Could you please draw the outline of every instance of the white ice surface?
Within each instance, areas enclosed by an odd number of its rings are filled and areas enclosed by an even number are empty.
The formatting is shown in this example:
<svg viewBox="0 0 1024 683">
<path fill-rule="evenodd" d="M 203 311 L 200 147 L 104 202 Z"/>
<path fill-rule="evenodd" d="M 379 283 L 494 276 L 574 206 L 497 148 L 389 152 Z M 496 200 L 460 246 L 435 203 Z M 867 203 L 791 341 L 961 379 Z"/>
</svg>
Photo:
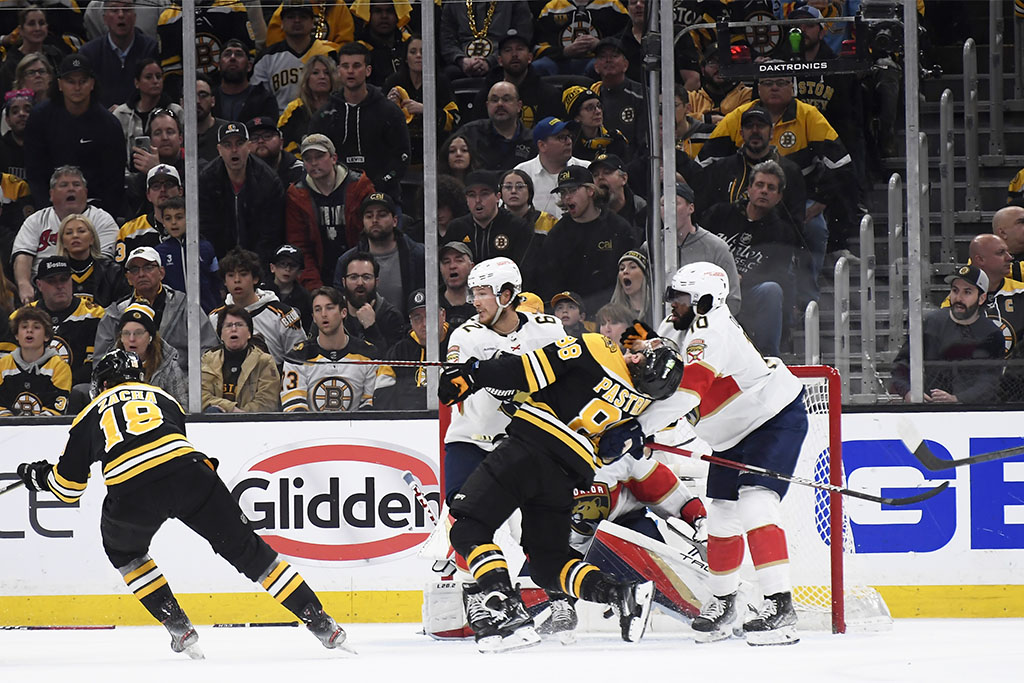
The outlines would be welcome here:
<svg viewBox="0 0 1024 683">
<path fill-rule="evenodd" d="M 354 656 L 325 650 L 304 629 L 285 627 L 237 628 L 198 627 L 206 660 L 192 661 L 169 650 L 167 633 L 159 626 L 87 631 L 0 631 L 0 680 L 4 683 L 47 683 L 51 681 L 134 681 L 186 683 L 253 683 L 261 681 L 335 681 L 373 683 L 479 680 L 488 683 L 529 683 L 697 681 L 718 682 L 876 681 L 984 683 L 1021 680 L 1023 619 L 897 620 L 891 632 L 836 636 L 804 632 L 800 643 L 790 646 L 753 648 L 738 639 L 700 646 L 680 633 L 649 633 L 639 644 L 626 644 L 610 633 L 581 634 L 576 645 L 566 646 L 550 640 L 528 650 L 496 655 L 479 655 L 471 641 L 437 642 L 419 634 L 419 624 L 347 624 L 348 643 L 360 653 Z"/>
</svg>

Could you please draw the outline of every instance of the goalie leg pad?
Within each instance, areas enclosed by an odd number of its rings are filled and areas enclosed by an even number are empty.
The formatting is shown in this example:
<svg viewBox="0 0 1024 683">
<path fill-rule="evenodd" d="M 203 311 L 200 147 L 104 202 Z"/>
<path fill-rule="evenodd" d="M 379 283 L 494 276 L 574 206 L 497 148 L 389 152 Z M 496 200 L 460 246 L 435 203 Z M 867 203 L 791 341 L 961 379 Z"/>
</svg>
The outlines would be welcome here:
<svg viewBox="0 0 1024 683">
<path fill-rule="evenodd" d="M 710 577 L 703 563 L 670 546 L 608 521 L 603 521 L 599 526 L 593 543 L 587 553 L 586 561 L 623 580 L 653 581 L 654 585 L 654 603 L 670 615 L 687 622 L 699 613 L 702 603 L 711 598 L 712 592 L 708 583 Z"/>
<path fill-rule="evenodd" d="M 472 638 L 473 633 L 467 622 L 463 601 L 463 593 L 461 583 L 456 581 L 429 582 L 425 587 L 422 614 L 424 633 L 432 638 L 440 640 Z"/>
</svg>

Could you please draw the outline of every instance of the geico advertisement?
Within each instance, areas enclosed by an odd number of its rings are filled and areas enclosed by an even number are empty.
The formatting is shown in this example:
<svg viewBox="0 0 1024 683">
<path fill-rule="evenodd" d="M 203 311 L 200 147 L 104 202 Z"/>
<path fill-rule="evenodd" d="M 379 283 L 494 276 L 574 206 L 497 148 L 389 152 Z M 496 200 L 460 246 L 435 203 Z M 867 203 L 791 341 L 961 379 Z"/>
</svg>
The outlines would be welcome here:
<svg viewBox="0 0 1024 683">
<path fill-rule="evenodd" d="M 402 475 L 408 471 L 418 480 L 435 513 L 439 496 L 437 422 L 432 420 L 189 424 L 188 435 L 197 449 L 219 460 L 218 472 L 259 534 L 322 590 L 420 589 L 431 564 L 415 554 L 434 526 Z M 4 594 L 122 593 L 125 587 L 103 553 L 99 532 L 100 511 L 105 490 L 99 465 L 94 465 L 89 487 L 77 505 L 67 507 L 50 494 L 36 494 L 19 487 L 0 497 L 0 555 L 9 560 L 0 564 L 0 585 Z M 170 521 L 155 536 L 150 553 L 178 592 L 253 591 L 254 586 L 210 550 L 210 545 L 176 521 Z M 45 458 L 55 463 L 66 441 L 67 426 L 0 427 L 0 485 L 15 480 L 17 463 Z"/>
</svg>

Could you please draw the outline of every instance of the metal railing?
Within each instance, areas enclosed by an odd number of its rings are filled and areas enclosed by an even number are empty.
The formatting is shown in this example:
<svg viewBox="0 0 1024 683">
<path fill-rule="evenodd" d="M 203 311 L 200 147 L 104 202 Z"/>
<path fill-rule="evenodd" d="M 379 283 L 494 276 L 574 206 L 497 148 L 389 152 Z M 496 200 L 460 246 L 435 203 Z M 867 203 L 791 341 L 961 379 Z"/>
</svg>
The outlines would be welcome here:
<svg viewBox="0 0 1024 683">
<path fill-rule="evenodd" d="M 865 395 L 875 394 L 875 379 L 877 371 L 876 327 L 877 304 L 876 299 L 876 259 L 874 245 L 874 229 L 873 220 L 870 215 L 865 215 L 860 222 L 860 307 L 861 381 L 860 394 Z"/>
<path fill-rule="evenodd" d="M 951 90 L 947 89 L 941 94 L 940 109 L 940 163 L 939 167 L 940 179 L 941 225 L 941 262 L 951 264 L 955 262 L 955 232 L 954 223 L 955 205 L 954 182 L 954 134 L 953 95 Z"/>
<path fill-rule="evenodd" d="M 975 41 L 968 37 L 963 46 L 964 115 L 965 154 L 966 158 L 966 184 L 965 205 L 966 211 L 978 211 L 980 206 L 979 193 L 980 178 L 979 159 L 977 57 Z"/>
<path fill-rule="evenodd" d="M 888 349 L 896 349 L 902 344 L 905 334 L 904 307 L 903 297 L 906 266 L 905 245 L 905 231 L 903 205 L 903 183 L 900 175 L 893 172 L 888 183 L 888 216 L 889 304 Z"/>
<path fill-rule="evenodd" d="M 804 356 L 806 365 L 817 365 L 821 363 L 820 343 L 819 307 L 817 301 L 810 301 L 807 305 L 804 314 Z"/>
<path fill-rule="evenodd" d="M 1004 3 L 1000 0 L 992 0 L 989 4 L 989 133 L 988 155 L 998 158 L 991 161 L 1000 162 L 1004 153 L 1003 81 L 1003 7 Z M 1014 46 L 1019 51 L 1021 45 Z"/>
<path fill-rule="evenodd" d="M 845 403 L 850 395 L 850 327 L 851 314 L 850 309 L 850 273 L 849 260 L 844 256 L 837 260 L 834 270 L 835 303 L 834 314 L 834 351 L 835 367 L 839 371 L 841 379 L 841 396 Z"/>
<path fill-rule="evenodd" d="M 927 143 L 927 133 L 919 132 L 918 137 L 918 162 L 920 171 L 918 192 L 920 212 L 919 217 L 921 237 L 920 270 L 921 291 L 928 291 L 934 269 L 931 256 L 930 201 L 929 155 Z"/>
</svg>

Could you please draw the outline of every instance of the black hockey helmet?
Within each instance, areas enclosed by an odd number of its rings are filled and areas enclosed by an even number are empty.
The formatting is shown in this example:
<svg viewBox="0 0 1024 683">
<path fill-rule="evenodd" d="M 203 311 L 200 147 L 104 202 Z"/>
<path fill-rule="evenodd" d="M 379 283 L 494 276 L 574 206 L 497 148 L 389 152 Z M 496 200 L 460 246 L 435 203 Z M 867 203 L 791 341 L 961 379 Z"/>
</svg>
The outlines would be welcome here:
<svg viewBox="0 0 1024 683">
<path fill-rule="evenodd" d="M 118 349 L 114 349 L 95 362 L 92 375 L 91 392 L 94 398 L 107 388 L 126 382 L 135 382 L 141 380 L 143 370 L 141 361 L 138 355 L 134 352 Z"/>
<path fill-rule="evenodd" d="M 673 342 L 663 338 L 657 338 L 654 343 L 647 345 L 643 352 L 644 362 L 629 365 L 632 378 L 636 389 L 657 400 L 671 396 L 679 386 L 683 376 L 684 362 Z"/>
</svg>

